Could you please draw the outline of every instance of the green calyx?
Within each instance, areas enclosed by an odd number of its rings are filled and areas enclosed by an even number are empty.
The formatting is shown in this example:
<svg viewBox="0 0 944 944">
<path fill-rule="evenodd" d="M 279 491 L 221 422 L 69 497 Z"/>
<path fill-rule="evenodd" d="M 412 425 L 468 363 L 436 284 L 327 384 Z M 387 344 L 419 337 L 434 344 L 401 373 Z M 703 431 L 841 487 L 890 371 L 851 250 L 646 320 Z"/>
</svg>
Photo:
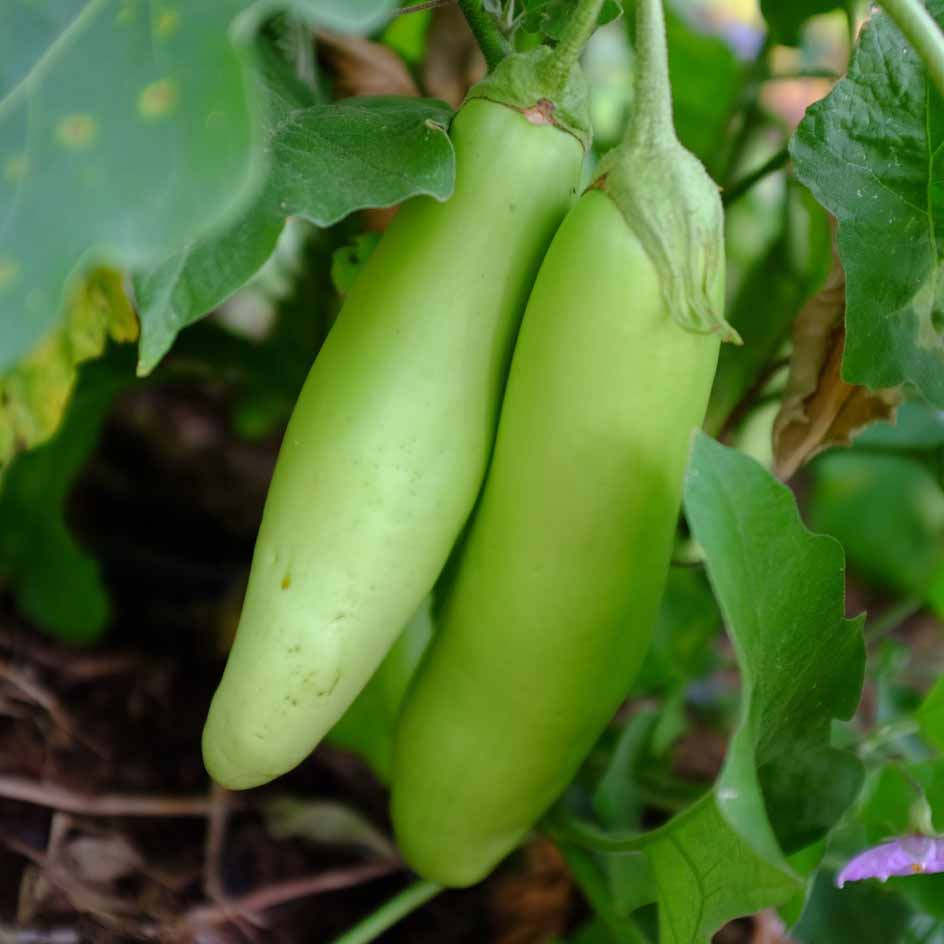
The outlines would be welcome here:
<svg viewBox="0 0 944 944">
<path fill-rule="evenodd" d="M 469 91 L 466 100 L 483 99 L 499 103 L 520 111 L 534 124 L 551 124 L 576 137 L 585 150 L 589 149 L 591 138 L 588 85 L 579 65 L 574 64 L 567 69 L 562 81 L 559 73 L 554 67 L 557 61 L 556 51 L 548 47 L 539 47 L 524 53 L 516 53 L 503 60 L 497 67 Z"/>
<path fill-rule="evenodd" d="M 697 333 L 718 333 L 725 342 L 742 343 L 738 333 L 724 320 L 723 299 L 725 257 L 723 209 L 718 189 L 699 160 L 680 144 L 674 132 L 662 0 L 637 0 L 636 105 L 625 140 L 602 160 L 594 184 L 612 197 L 654 264 L 660 278 L 663 296 L 671 316 L 684 329 Z"/>
<path fill-rule="evenodd" d="M 656 268 L 667 308 L 679 326 L 696 333 L 719 333 L 723 341 L 741 343 L 740 335 L 724 320 L 722 291 L 725 263 L 723 210 L 718 190 L 700 162 L 677 141 L 622 146 L 609 153 L 601 162 L 596 182 L 615 202 Z"/>
</svg>

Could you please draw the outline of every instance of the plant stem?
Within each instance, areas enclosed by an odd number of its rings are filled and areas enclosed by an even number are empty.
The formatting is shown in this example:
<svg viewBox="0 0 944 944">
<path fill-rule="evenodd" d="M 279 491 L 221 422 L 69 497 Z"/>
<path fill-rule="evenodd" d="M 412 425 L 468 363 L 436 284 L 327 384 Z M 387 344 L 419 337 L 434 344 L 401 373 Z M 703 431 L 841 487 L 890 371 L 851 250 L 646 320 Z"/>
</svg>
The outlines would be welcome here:
<svg viewBox="0 0 944 944">
<path fill-rule="evenodd" d="M 727 206 L 734 202 L 750 190 L 762 179 L 785 166 L 789 160 L 789 153 L 788 148 L 784 147 L 759 167 L 734 183 L 722 196 L 722 203 Z"/>
<path fill-rule="evenodd" d="M 579 0 L 578 4 L 568 21 L 560 41 L 555 49 L 554 54 L 547 62 L 542 72 L 542 78 L 550 94 L 556 94 L 564 88 L 570 73 L 578 61 L 584 47 L 596 28 L 603 0 Z"/>
<path fill-rule="evenodd" d="M 866 624 L 865 637 L 867 642 L 873 643 L 897 629 L 910 618 L 920 612 L 924 607 L 923 601 L 919 599 L 907 598 L 892 605 L 872 622 Z"/>
<path fill-rule="evenodd" d="M 944 97 L 944 34 L 924 6 L 921 0 L 881 0 L 881 4 L 922 59 L 932 80 L 940 93 Z"/>
<path fill-rule="evenodd" d="M 348 931 L 335 939 L 334 944 L 368 944 L 378 938 L 384 932 L 407 915 L 427 902 L 442 890 L 441 886 L 427 881 L 417 881 L 389 900 Z"/>
<path fill-rule="evenodd" d="M 635 101 L 633 118 L 627 130 L 626 141 L 628 145 L 636 146 L 675 138 L 663 0 L 638 0 L 636 16 L 636 55 L 634 93 Z"/>
<path fill-rule="evenodd" d="M 507 41 L 500 31 L 494 19 L 484 8 L 481 0 L 456 0 L 485 58 L 489 70 L 494 69 L 510 51 L 510 47 Z"/>
</svg>

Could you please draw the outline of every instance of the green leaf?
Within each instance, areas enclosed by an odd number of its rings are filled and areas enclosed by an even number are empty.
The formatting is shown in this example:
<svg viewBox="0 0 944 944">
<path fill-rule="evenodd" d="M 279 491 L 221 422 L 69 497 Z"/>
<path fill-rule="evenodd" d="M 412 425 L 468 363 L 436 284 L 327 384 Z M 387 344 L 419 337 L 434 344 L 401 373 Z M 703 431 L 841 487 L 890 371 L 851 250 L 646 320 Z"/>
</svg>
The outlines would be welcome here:
<svg viewBox="0 0 944 944">
<path fill-rule="evenodd" d="M 803 526 L 790 493 L 755 462 L 698 433 L 685 487 L 685 510 L 695 538 L 705 551 L 709 577 L 719 600 L 741 667 L 742 697 L 740 721 L 730 743 L 724 767 L 711 794 L 643 840 L 660 889 L 660 922 L 666 942 L 702 942 L 728 919 L 787 901 L 803 887 L 784 856 L 814 842 L 831 828 L 854 797 L 862 777 L 858 760 L 829 746 L 831 718 L 850 718 L 858 703 L 864 669 L 861 621 L 844 619 L 842 548 L 832 539 L 811 534 Z"/>
<path fill-rule="evenodd" d="M 0 9 L 0 102 L 27 74 L 44 52 L 65 30 L 81 11 L 87 0 L 57 0 L 53 2 L 36 3 L 29 0 L 7 0 Z"/>
<path fill-rule="evenodd" d="M 64 520 L 65 504 L 71 485 L 96 443 L 101 426 L 115 394 L 133 379 L 133 354 L 126 346 L 84 367 L 64 421 L 56 436 L 45 445 L 18 457 L 8 471 L 0 499 L 0 580 L 11 588 L 20 611 L 41 628 L 72 642 L 91 642 L 100 635 L 108 619 L 109 605 L 96 562 L 77 545 Z"/>
<path fill-rule="evenodd" d="M 838 245 L 847 280 L 846 340 L 842 374 L 847 381 L 875 388 L 890 387 L 905 381 L 913 382 L 936 406 L 944 406 L 944 345 L 939 331 L 944 327 L 942 261 L 944 206 L 938 194 L 944 136 L 944 102 L 933 87 L 919 57 L 886 14 L 876 11 L 864 29 L 848 73 L 825 99 L 811 106 L 790 143 L 796 175 L 839 221 Z M 944 22 L 944 0 L 928 0 L 928 10 L 939 24 Z"/>
<path fill-rule="evenodd" d="M 30 68 L 0 106 L 0 368 L 11 363 L 31 348 L 58 320 L 69 275 L 87 261 L 106 262 L 121 268 L 147 265 L 220 223 L 256 191 L 261 167 L 245 46 L 234 46 L 228 30 L 239 5 L 235 0 L 214 3 L 154 6 L 135 0 L 90 0 L 57 37 L 53 28 L 44 34 L 49 43 Z"/>
<path fill-rule="evenodd" d="M 268 134 L 271 163 L 263 193 L 247 212 L 224 232 L 190 245 L 134 280 L 142 326 L 139 373 L 148 373 L 168 350 L 180 330 L 208 313 L 254 276 L 273 250 L 287 215 L 297 216 L 327 227 L 358 209 L 394 205 L 418 194 L 445 200 L 453 189 L 455 169 L 453 147 L 446 131 L 452 112 L 446 104 L 432 100 L 386 97 L 347 99 L 335 104 L 292 107 L 301 95 L 268 70 L 272 121 Z"/>
<path fill-rule="evenodd" d="M 788 45 L 799 45 L 801 40 L 801 28 L 810 17 L 842 8 L 845 4 L 845 0 L 761 0 L 761 9 L 775 40 L 780 43 Z"/>
<path fill-rule="evenodd" d="M 753 913 L 789 900 L 803 885 L 784 865 L 776 866 L 755 851 L 722 816 L 715 794 L 711 794 L 646 838 L 645 851 L 651 864 L 660 895 L 660 944 L 703 944 L 724 924 L 732 918 Z"/>
<path fill-rule="evenodd" d="M 895 422 L 882 421 L 871 424 L 855 437 L 855 445 L 884 449 L 919 452 L 936 450 L 944 447 L 944 414 L 920 402 L 912 401 L 902 404 L 898 409 Z"/>
<path fill-rule="evenodd" d="M 819 458 L 812 466 L 813 484 L 808 503 L 808 515 L 812 526 L 837 538 L 844 546 L 851 568 L 872 584 L 918 599 L 928 598 L 944 567 L 944 491 L 924 463 L 906 455 L 875 453 L 854 450 L 832 452 Z"/>
<path fill-rule="evenodd" d="M 849 804 L 862 778 L 856 759 L 829 746 L 829 731 L 832 718 L 849 719 L 857 708 L 864 676 L 864 647 L 861 630 L 864 618 L 844 619 L 843 548 L 831 537 L 809 533 L 800 519 L 792 494 L 757 463 L 699 433 L 685 486 L 685 510 L 695 537 L 705 550 L 709 577 L 720 602 L 741 666 L 742 716 L 716 789 L 723 814 L 758 851 L 777 861 L 780 853 L 763 824 L 765 805 L 780 844 L 789 855 L 823 835 Z M 810 804 L 797 802 L 807 796 L 816 799 Z M 763 784 L 764 802 L 755 786 Z"/>
<path fill-rule="evenodd" d="M 799 923 L 791 932 L 791 938 L 802 944 L 886 944 L 906 941 L 906 930 L 910 917 L 910 909 L 900 898 L 875 883 L 867 882 L 850 883 L 840 890 L 835 887 L 833 875 L 823 870 L 816 877 L 809 900 Z"/>
</svg>

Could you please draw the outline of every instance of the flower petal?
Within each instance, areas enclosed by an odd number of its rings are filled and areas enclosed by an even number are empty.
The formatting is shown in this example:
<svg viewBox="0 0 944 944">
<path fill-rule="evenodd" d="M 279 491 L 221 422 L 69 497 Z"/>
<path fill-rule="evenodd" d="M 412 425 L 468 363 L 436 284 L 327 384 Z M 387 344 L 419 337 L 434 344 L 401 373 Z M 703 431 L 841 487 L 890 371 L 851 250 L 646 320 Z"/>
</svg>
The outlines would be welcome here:
<svg viewBox="0 0 944 944">
<path fill-rule="evenodd" d="M 944 872 L 944 839 L 920 835 L 908 835 L 866 850 L 852 859 L 841 871 L 835 881 L 840 888 L 848 881 L 855 881 L 870 878 L 878 878 L 883 881 L 892 876 L 904 876 L 926 873 Z"/>
</svg>

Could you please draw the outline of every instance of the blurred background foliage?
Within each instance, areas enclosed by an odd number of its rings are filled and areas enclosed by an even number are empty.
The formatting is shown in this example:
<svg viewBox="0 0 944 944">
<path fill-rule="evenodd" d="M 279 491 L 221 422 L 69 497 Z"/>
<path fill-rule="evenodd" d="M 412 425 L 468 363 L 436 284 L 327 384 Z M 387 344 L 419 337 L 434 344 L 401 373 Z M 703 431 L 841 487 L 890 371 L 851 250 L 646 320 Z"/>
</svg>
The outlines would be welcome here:
<svg viewBox="0 0 944 944">
<path fill-rule="evenodd" d="M 444 197 L 451 187 L 451 149 L 435 122 L 444 123 L 484 67 L 457 11 L 451 5 L 375 22 L 360 36 L 317 14 L 317 3 L 256 7 L 261 28 L 221 57 L 254 91 L 245 97 L 244 131 L 266 145 L 227 166 L 232 185 L 252 189 L 209 226 L 169 207 L 162 245 L 109 254 L 69 284 L 61 319 L 47 317 L 48 330 L 5 351 L 0 382 L 0 583 L 4 621 L 72 645 L 135 647 L 190 654 L 211 678 L 234 631 L 254 537 L 280 436 L 304 377 L 351 285 L 400 201 L 420 192 Z M 841 541 L 847 561 L 847 615 L 868 611 L 866 693 L 852 722 L 832 722 L 833 743 L 851 750 L 865 764 L 865 787 L 831 840 L 807 899 L 720 932 L 717 941 L 944 942 L 941 876 L 834 889 L 830 875 L 858 848 L 927 821 L 944 831 L 944 772 L 939 755 L 944 729 L 932 687 L 944 666 L 944 416 L 913 383 L 870 392 L 840 378 L 845 295 L 831 218 L 796 178 L 786 148 L 800 119 L 848 69 L 850 45 L 867 11 L 862 4 L 809 0 L 677 0 L 669 8 L 670 63 L 679 135 L 710 169 L 727 203 L 728 317 L 747 343 L 724 349 L 704 428 L 788 481 L 807 526 Z M 651 829 L 702 797 L 718 775 L 743 699 L 738 664 L 697 546 L 683 524 L 653 647 L 619 722 L 603 739 L 563 805 L 590 811 L 611 829 Z M 585 904 L 567 906 L 552 933 L 575 944 L 654 939 L 653 880 L 640 856 L 611 856 L 565 848 L 567 868 Z M 335 733 L 335 743 L 362 756 L 381 783 L 389 774 L 390 731 L 405 677 L 431 631 L 425 609 Z M 595 144 L 586 169 L 620 138 L 632 105 L 632 1 L 601 27 L 584 55 L 591 86 Z M 378 115 L 332 104 L 362 95 L 400 96 L 378 116 L 399 130 L 358 157 L 382 155 L 402 172 L 392 189 L 389 169 L 365 177 L 347 155 L 369 136 Z M 516 41 L 521 48 L 554 36 L 565 2 L 531 0 Z M 0 74 L 4 94 L 29 70 L 29 49 Z M 342 837 L 364 836 L 363 819 L 342 819 Z M 280 149 L 309 155 L 297 165 L 281 162 Z M 0 52 L 12 35 L 0 13 Z"/>
</svg>

